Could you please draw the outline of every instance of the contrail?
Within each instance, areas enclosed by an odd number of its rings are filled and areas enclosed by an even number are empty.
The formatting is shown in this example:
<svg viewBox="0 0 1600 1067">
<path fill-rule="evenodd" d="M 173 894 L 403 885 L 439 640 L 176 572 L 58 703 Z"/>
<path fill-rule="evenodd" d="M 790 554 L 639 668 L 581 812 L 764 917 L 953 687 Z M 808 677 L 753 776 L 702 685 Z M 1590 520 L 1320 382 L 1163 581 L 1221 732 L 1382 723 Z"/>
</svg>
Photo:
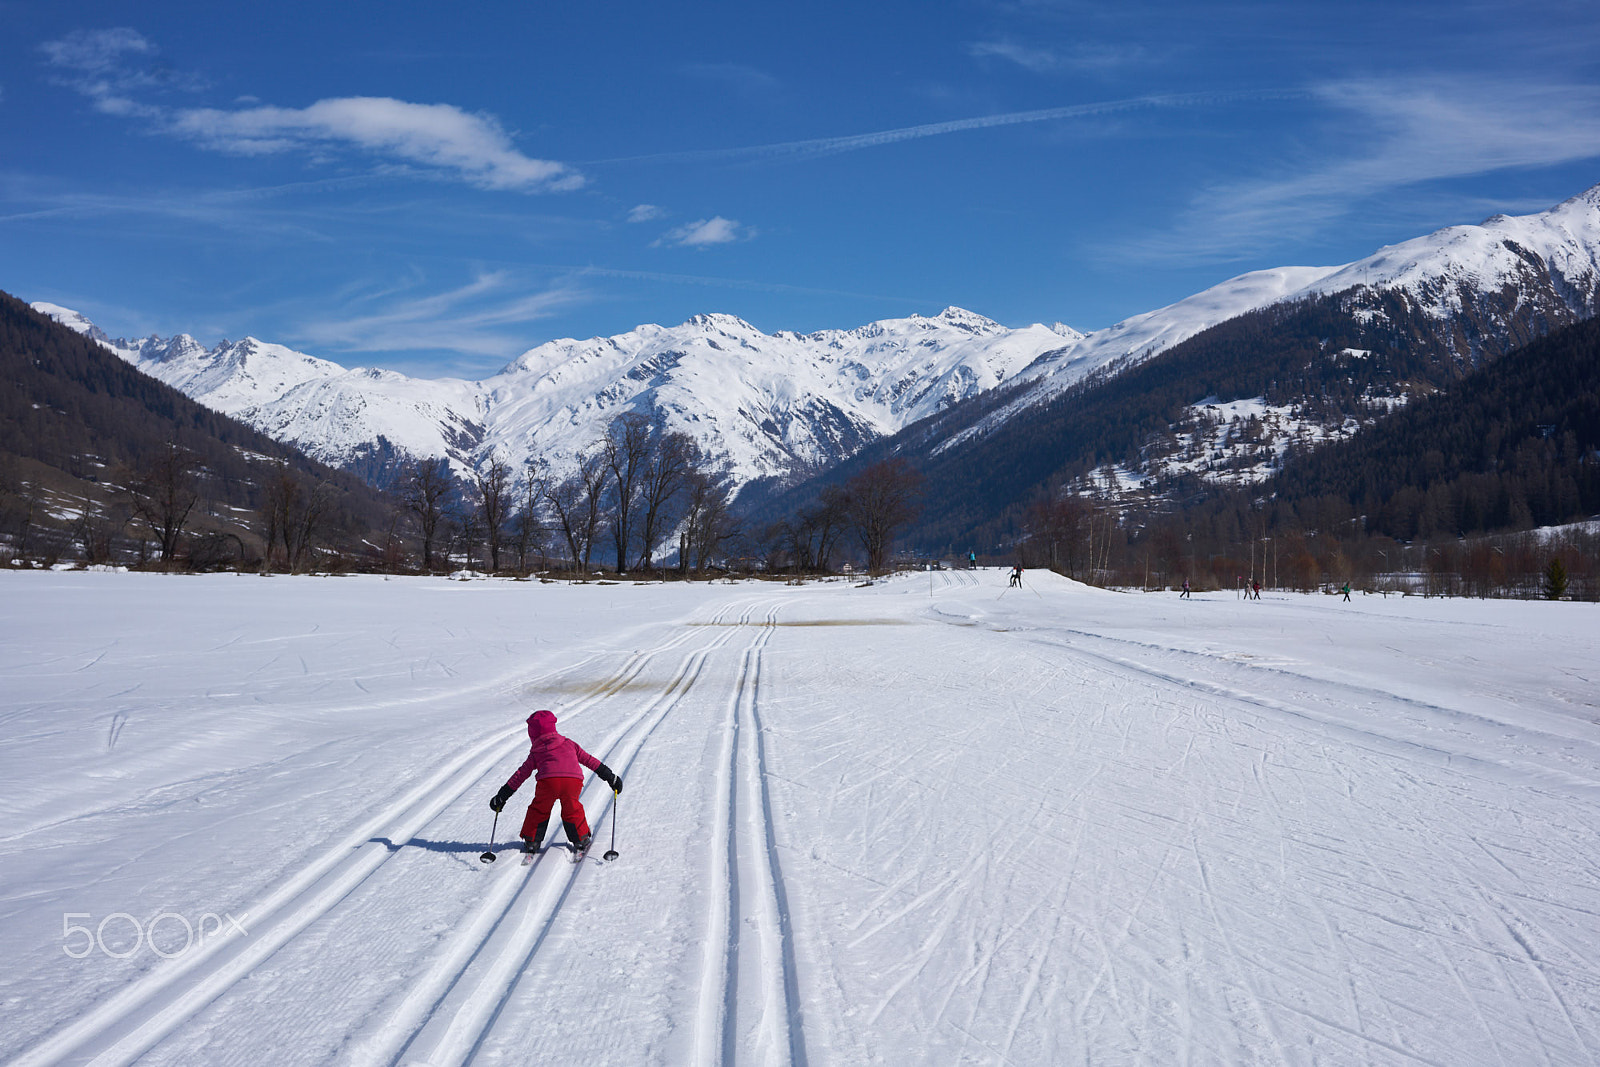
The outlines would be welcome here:
<svg viewBox="0 0 1600 1067">
<path fill-rule="evenodd" d="M 982 116 L 847 136 L 800 140 L 747 147 L 668 152 L 590 161 L 581 165 L 645 162 L 735 161 L 745 159 L 796 159 L 839 153 L 969 130 L 1113 114 L 1139 110 L 1204 106 L 1247 100 L 1301 98 L 1306 93 L 1263 90 L 1249 91 L 1149 95 L 1127 99 Z"/>
</svg>

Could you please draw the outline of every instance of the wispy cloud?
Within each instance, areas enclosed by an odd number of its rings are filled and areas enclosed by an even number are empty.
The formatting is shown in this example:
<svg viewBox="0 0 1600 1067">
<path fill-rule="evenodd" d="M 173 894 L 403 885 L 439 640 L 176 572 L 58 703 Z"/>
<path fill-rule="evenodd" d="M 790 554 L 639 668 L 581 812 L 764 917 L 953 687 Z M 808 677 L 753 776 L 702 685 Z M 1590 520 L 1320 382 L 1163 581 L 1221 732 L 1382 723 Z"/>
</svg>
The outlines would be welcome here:
<svg viewBox="0 0 1600 1067">
<path fill-rule="evenodd" d="M 1399 192 L 1433 182 L 1461 179 L 1516 168 L 1535 168 L 1600 158 L 1600 90 L 1593 86 L 1513 83 L 1502 80 L 1432 80 L 1424 82 L 1348 81 L 1321 86 L 1315 97 L 1331 109 L 1329 121 L 1342 124 L 1349 131 L 1322 157 L 1272 175 L 1211 186 L 1196 196 L 1173 231 L 1135 246 L 1138 256 L 1199 261 L 1243 259 L 1289 239 L 1310 238 L 1349 217 L 1358 207 L 1365 211 L 1376 198 L 1393 199 Z"/>
<path fill-rule="evenodd" d="M 527 347 L 525 334 L 502 331 L 502 327 L 521 325 L 552 317 L 567 308 L 593 298 L 587 290 L 568 281 L 534 289 L 526 279 L 506 270 L 480 273 L 469 283 L 444 292 L 418 296 L 413 285 L 385 291 L 381 310 L 349 317 L 330 317 L 305 323 L 297 329 L 296 341 L 339 352 L 370 353 L 441 350 L 506 359 Z"/>
<path fill-rule="evenodd" d="M 660 153 L 591 161 L 595 164 L 676 161 L 732 162 L 768 160 L 801 159 L 884 146 L 917 139 L 1004 126 L 1102 116 L 1146 110 L 1196 108 L 1253 100 L 1284 99 L 1305 94 L 1278 90 L 1150 95 L 1125 99 L 1043 109 L 989 115 L 844 136 L 798 140 L 745 147 Z"/>
<path fill-rule="evenodd" d="M 1078 44 L 1063 48 L 1047 48 L 1006 39 L 975 42 L 968 47 L 969 54 L 980 59 L 997 58 L 1040 74 L 1068 71 L 1083 73 L 1103 73 L 1133 65 L 1149 63 L 1151 59 L 1149 50 L 1142 45 Z"/>
<path fill-rule="evenodd" d="M 680 69 L 683 74 L 695 79 L 716 82 L 743 92 L 768 92 L 778 89 L 781 84 L 777 78 L 766 71 L 744 64 L 726 62 L 722 63 L 696 63 L 684 65 Z"/>
<path fill-rule="evenodd" d="M 498 122 L 489 116 L 472 114 L 448 104 L 420 104 L 383 97 L 329 98 L 300 109 L 265 106 L 238 110 L 188 109 L 173 114 L 168 125 L 171 132 L 212 148 L 245 154 L 263 154 L 294 150 L 314 150 L 343 145 L 409 163 L 456 173 L 470 183 L 485 188 L 525 191 L 568 190 L 582 186 L 584 177 L 563 164 L 530 158 L 517 151 Z"/>
<path fill-rule="evenodd" d="M 721 216 L 715 216 L 709 219 L 701 219 L 670 230 L 654 244 L 693 247 L 705 247 L 752 239 L 756 234 L 756 230 Z"/>
<path fill-rule="evenodd" d="M 351 149 L 386 161 L 446 174 L 481 188 L 527 192 L 565 191 L 583 186 L 585 177 L 566 164 L 529 157 L 516 149 L 511 137 L 493 116 L 468 112 L 449 104 L 424 104 L 384 97 L 346 97 L 323 99 L 303 108 L 246 105 L 233 109 L 169 107 L 145 101 L 140 93 L 180 79 L 172 71 L 130 68 L 128 58 L 152 55 L 156 48 L 134 29 L 118 28 L 78 33 L 39 46 L 48 64 L 62 73 L 62 82 L 89 98 L 99 111 L 145 120 L 157 131 L 218 151 L 255 155 L 299 151 L 323 154 Z"/>
<path fill-rule="evenodd" d="M 627 222 L 632 223 L 641 223 L 659 219 L 665 215 L 665 211 L 657 205 L 649 204 L 639 204 L 632 208 L 627 215 Z"/>
<path fill-rule="evenodd" d="M 143 59 L 156 55 L 155 46 L 135 30 L 126 27 L 89 31 L 77 31 L 58 40 L 40 44 L 39 49 L 49 66 L 57 71 L 57 80 L 90 99 L 97 110 L 107 114 L 152 117 L 159 113 L 159 109 L 135 100 L 132 95 L 179 83 L 192 88 L 197 82 L 192 78 L 180 78 L 169 66 L 129 65 L 129 58 Z"/>
</svg>

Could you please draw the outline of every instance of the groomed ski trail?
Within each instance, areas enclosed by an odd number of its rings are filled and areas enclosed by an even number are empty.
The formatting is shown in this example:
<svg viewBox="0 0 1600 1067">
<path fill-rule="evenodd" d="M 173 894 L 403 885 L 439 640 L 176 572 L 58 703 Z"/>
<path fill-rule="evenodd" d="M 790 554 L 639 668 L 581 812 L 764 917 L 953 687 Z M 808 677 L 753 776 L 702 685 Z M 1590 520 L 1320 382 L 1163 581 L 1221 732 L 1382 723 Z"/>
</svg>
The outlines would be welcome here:
<svg viewBox="0 0 1600 1067">
<path fill-rule="evenodd" d="M 394 1063 L 444 1067 L 469 1062 L 513 993 L 517 980 L 537 955 L 576 879 L 590 863 L 570 865 L 551 855 L 552 846 L 545 846 L 531 867 L 513 866 L 498 875 L 497 889 L 395 1010 L 363 1040 L 358 1040 L 352 1059 L 361 1064 Z M 694 687 L 709 657 L 731 641 L 737 629 L 729 628 L 686 657 L 667 687 L 603 742 L 601 758 L 626 780 L 642 746 Z M 598 830 L 614 802 L 614 795 L 602 784 L 591 784 L 583 796 L 592 827 Z M 745 626 L 758 608 L 746 607 L 736 626 Z M 721 627 L 726 611 L 715 617 L 709 625 Z"/>
<path fill-rule="evenodd" d="M 761 658 L 777 619 L 775 608 L 766 618 L 761 632 L 745 651 L 724 724 L 717 790 L 721 799 L 706 876 L 711 887 L 691 1062 L 696 1067 L 741 1063 L 805 1065 L 807 1059 L 800 1019 L 798 984 L 788 907 L 777 849 L 767 778 L 760 712 Z"/>
<path fill-rule="evenodd" d="M 106 1067 L 134 1062 L 184 1025 L 337 906 L 401 852 L 398 844 L 417 838 L 436 819 L 469 793 L 488 795 L 482 781 L 526 745 L 525 727 L 521 725 L 495 731 L 455 755 L 443 768 L 401 795 L 247 909 L 248 937 L 226 927 L 182 955 L 167 961 L 18 1056 L 13 1067 L 45 1067 L 67 1061 Z M 596 705 L 621 693 L 658 657 L 693 639 L 693 629 L 674 635 L 653 648 L 630 654 L 623 664 L 568 709 L 565 719 L 577 719 Z M 735 606 L 728 604 L 714 614 L 712 624 L 719 624 Z M 573 673 L 585 664 L 580 663 L 553 673 L 550 678 Z M 538 679 L 519 683 L 519 691 L 537 689 Z M 728 640 L 725 634 L 709 643 L 712 648 Z M 686 658 L 685 665 L 704 655 L 704 650 Z M 649 713 L 648 709 L 630 721 L 630 726 Z"/>
</svg>

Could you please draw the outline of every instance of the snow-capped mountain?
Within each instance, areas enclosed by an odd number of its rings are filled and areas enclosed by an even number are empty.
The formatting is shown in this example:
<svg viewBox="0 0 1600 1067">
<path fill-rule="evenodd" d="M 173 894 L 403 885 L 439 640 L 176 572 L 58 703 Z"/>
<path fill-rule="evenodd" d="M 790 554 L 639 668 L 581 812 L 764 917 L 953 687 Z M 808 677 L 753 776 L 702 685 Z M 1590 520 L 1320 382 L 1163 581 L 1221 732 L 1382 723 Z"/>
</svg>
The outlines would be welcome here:
<svg viewBox="0 0 1600 1067">
<path fill-rule="evenodd" d="M 688 433 L 740 482 L 823 467 L 844 458 L 868 442 L 1007 380 L 1045 353 L 1080 340 L 1083 335 L 1062 324 L 1011 329 L 953 307 L 936 316 L 885 320 L 856 329 L 768 335 L 733 315 L 703 314 L 673 328 L 648 324 L 614 337 L 553 341 L 529 350 L 494 376 L 480 381 L 415 379 L 388 370 L 352 369 L 253 338 L 208 349 L 187 335 L 134 342 L 109 340 L 83 316 L 52 304 L 35 308 L 107 345 L 137 367 L 204 403 L 330 463 L 381 479 L 384 470 L 409 458 L 447 457 L 463 472 L 492 454 L 515 463 L 534 455 L 560 463 L 595 444 L 614 417 L 628 410 L 659 416 L 668 428 Z"/>
<path fill-rule="evenodd" d="M 945 448 L 991 431 L 1027 409 L 1046 402 L 1096 370 L 1130 367 L 1229 319 L 1267 306 L 1328 296 L 1355 289 L 1398 294 L 1407 308 L 1433 321 L 1458 360 L 1469 365 L 1563 325 L 1600 314 L 1600 184 L 1541 213 L 1516 217 L 1498 214 L 1477 225 L 1457 225 L 1382 249 L 1370 256 L 1338 267 L 1279 267 L 1242 274 L 1171 305 L 1129 318 L 1044 356 L 1023 373 L 1036 384 L 947 442 Z"/>
<path fill-rule="evenodd" d="M 251 338 L 207 349 L 189 336 L 113 342 L 80 314 L 52 304 L 35 308 L 106 344 L 142 370 L 326 462 L 379 481 L 407 458 L 447 457 L 463 472 L 493 454 L 514 463 L 538 455 L 560 465 L 597 442 L 612 419 L 628 410 L 659 416 L 668 428 L 689 434 L 739 482 L 824 468 L 913 423 L 1011 381 L 1025 383 L 1017 394 L 930 445 L 945 453 L 984 438 L 1094 373 L 1125 371 L 1234 317 L 1278 305 L 1345 294 L 1346 313 L 1366 323 L 1405 317 L 1395 329 L 1424 329 L 1465 367 L 1600 310 L 1600 185 L 1545 212 L 1446 228 L 1341 266 L 1276 268 L 1245 273 L 1183 300 L 1086 335 L 1059 324 L 1012 329 L 955 307 L 935 316 L 885 320 L 851 330 L 766 334 L 732 315 L 706 314 L 674 327 L 644 325 L 617 336 L 550 341 L 527 352 L 484 381 L 414 379 L 388 370 L 353 369 Z"/>
</svg>

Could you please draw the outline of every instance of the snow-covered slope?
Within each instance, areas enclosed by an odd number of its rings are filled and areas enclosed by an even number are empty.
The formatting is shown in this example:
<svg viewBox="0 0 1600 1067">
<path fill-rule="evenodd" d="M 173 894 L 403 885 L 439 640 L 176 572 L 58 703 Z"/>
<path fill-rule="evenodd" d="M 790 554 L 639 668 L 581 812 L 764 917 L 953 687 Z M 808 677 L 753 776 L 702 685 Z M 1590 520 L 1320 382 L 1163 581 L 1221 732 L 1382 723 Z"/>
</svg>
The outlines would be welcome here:
<svg viewBox="0 0 1600 1067">
<path fill-rule="evenodd" d="M 1557 326 L 1593 316 L 1600 308 L 1600 189 L 1599 185 L 1544 212 L 1520 217 L 1496 215 L 1477 225 L 1454 226 L 1382 249 L 1361 260 L 1334 267 L 1283 267 L 1246 273 L 1163 308 L 1132 317 L 1045 356 L 1022 373 L 1036 384 L 944 445 L 950 447 L 990 431 L 1029 408 L 1045 402 L 1094 371 L 1132 366 L 1238 315 L 1275 304 L 1334 294 L 1359 287 L 1401 293 L 1409 306 L 1448 327 L 1452 319 L 1471 319 L 1459 340 L 1462 360 L 1476 363 L 1479 338 L 1503 335 L 1521 342 Z"/>
<path fill-rule="evenodd" d="M 1044 353 L 1081 340 L 1083 335 L 1062 325 L 1009 329 L 973 313 L 951 307 L 937 316 L 884 320 L 854 330 L 766 334 L 732 315 L 700 315 L 674 328 L 648 324 L 614 337 L 553 341 L 532 349 L 485 381 L 415 379 L 390 371 L 348 368 L 251 338 L 207 349 L 186 335 L 133 342 L 107 340 L 85 317 L 52 304 L 35 308 L 104 343 L 141 369 L 197 399 L 333 465 L 356 466 L 373 458 L 444 457 L 467 469 L 491 453 L 516 463 L 533 454 L 560 461 L 594 445 L 612 419 L 627 410 L 659 415 L 669 428 L 687 433 L 731 470 L 737 481 L 828 465 L 878 437 L 1011 378 Z"/>
<path fill-rule="evenodd" d="M 1600 740 L 1594 727 L 1600 615 L 1591 604 L 1445 598 L 1198 593 L 1192 599 L 1095 590 L 1039 570 L 1009 595 L 1001 569 L 912 574 L 876 583 L 553 583 L 392 578 L 27 572 L 0 575 L 0 774 L 7 784 L 0 844 L 0 1061 L 10 1065 L 705 1065 L 1196 1065 L 1579 1067 L 1600 1062 Z M 539 707 L 626 781 L 620 797 L 589 776 L 581 799 L 600 846 L 572 865 L 559 825 L 527 867 L 516 852 L 531 782 L 494 819 L 486 803 L 529 752 L 523 720 Z"/>
<path fill-rule="evenodd" d="M 1465 362 L 1476 362 L 1485 343 L 1503 348 L 1596 313 L 1600 292 L 1600 190 L 1598 186 L 1543 213 L 1442 229 L 1339 267 L 1290 266 L 1246 273 L 1183 300 L 1086 335 L 1062 326 L 1012 329 L 953 307 L 936 316 L 885 320 L 853 330 L 766 334 L 735 316 L 707 313 L 675 327 L 644 325 L 618 336 L 553 341 L 532 349 L 485 381 L 421 380 L 386 371 L 351 369 L 251 338 L 206 349 L 190 337 L 111 342 L 80 314 L 52 304 L 34 307 L 114 348 L 132 363 L 205 404 L 236 417 L 331 464 L 359 469 L 369 477 L 405 458 L 447 456 L 463 471 L 493 454 L 516 463 L 535 454 L 560 463 L 596 442 L 612 418 L 628 410 L 660 416 L 669 428 L 690 434 L 740 481 L 828 466 L 877 438 L 1014 378 L 1032 382 L 1014 398 L 942 444 L 947 449 L 980 437 L 1095 372 L 1132 366 L 1239 314 L 1272 305 L 1360 288 L 1400 295 L 1406 307 L 1438 322 L 1446 344 Z"/>
</svg>

